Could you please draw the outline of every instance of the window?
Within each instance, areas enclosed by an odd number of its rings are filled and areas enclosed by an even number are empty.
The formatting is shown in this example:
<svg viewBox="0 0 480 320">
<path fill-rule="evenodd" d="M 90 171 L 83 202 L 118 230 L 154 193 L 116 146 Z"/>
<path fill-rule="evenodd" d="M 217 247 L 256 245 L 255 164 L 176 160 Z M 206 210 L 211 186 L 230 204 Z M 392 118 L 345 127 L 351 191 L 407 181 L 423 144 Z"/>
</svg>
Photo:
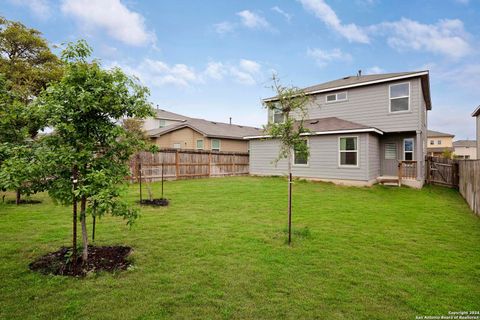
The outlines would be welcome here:
<svg viewBox="0 0 480 320">
<path fill-rule="evenodd" d="M 340 166 L 358 166 L 358 137 L 340 137 L 339 140 L 339 162 Z"/>
<path fill-rule="evenodd" d="M 326 103 L 334 102 L 343 101 L 347 100 L 347 92 L 340 92 L 338 93 L 326 95 Z"/>
<path fill-rule="evenodd" d="M 388 160 L 396 160 L 397 158 L 397 145 L 394 143 L 386 143 L 385 146 L 385 159 Z"/>
<path fill-rule="evenodd" d="M 438 140 L 437 143 L 439 145 L 441 145 L 441 140 Z"/>
<path fill-rule="evenodd" d="M 220 151 L 220 140 L 218 139 L 212 139 L 211 142 L 211 150 L 214 151 Z"/>
<path fill-rule="evenodd" d="M 299 166 L 307 166 L 308 164 L 308 155 L 304 155 L 297 151 L 299 149 L 295 149 L 293 153 L 293 164 Z M 303 141 L 304 145 L 306 144 L 308 147 L 308 140 L 306 139 L 304 140 Z"/>
<path fill-rule="evenodd" d="M 414 160 L 414 139 L 410 138 L 408 139 L 404 139 L 404 160 Z"/>
<path fill-rule="evenodd" d="M 204 141 L 201 139 L 200 139 L 196 141 L 196 148 L 202 150 L 204 147 Z"/>
<path fill-rule="evenodd" d="M 284 121 L 284 115 L 282 111 L 282 110 L 276 108 L 272 110 L 272 122 L 275 123 L 283 123 Z"/>
<path fill-rule="evenodd" d="M 434 145 L 435 141 L 434 143 L 434 140 L 430 140 L 430 145 Z"/>
<path fill-rule="evenodd" d="M 389 89 L 390 91 L 390 112 L 394 113 L 395 112 L 409 111 L 409 105 L 410 83 L 401 83 L 399 84 L 390 85 Z"/>
<path fill-rule="evenodd" d="M 163 119 L 159 119 L 159 128 L 162 128 L 166 126 L 166 121 Z"/>
<path fill-rule="evenodd" d="M 179 143 L 174 143 L 173 146 L 173 148 L 178 149 L 182 148 L 181 147 L 181 144 Z"/>
</svg>

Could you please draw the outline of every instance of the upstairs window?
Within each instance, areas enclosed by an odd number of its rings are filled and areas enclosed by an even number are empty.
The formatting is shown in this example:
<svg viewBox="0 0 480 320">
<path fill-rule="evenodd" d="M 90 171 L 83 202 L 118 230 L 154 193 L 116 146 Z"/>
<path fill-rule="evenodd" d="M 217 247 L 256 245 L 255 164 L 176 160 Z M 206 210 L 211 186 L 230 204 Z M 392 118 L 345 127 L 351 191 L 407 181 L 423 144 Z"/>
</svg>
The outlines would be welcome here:
<svg viewBox="0 0 480 320">
<path fill-rule="evenodd" d="M 343 167 L 343 166 L 348 167 L 354 167 L 358 166 L 358 137 L 340 137 L 339 140 L 339 165 Z"/>
<path fill-rule="evenodd" d="M 304 155 L 301 153 L 296 150 L 298 149 L 295 149 L 293 153 L 293 161 L 294 165 L 305 166 L 309 165 L 308 164 L 308 156 Z M 308 147 L 308 140 L 303 140 L 303 143 L 307 145 Z"/>
<path fill-rule="evenodd" d="M 200 150 L 202 150 L 204 147 L 204 141 L 201 139 L 200 139 L 196 141 L 196 148 Z"/>
<path fill-rule="evenodd" d="M 397 112 L 402 112 L 409 111 L 410 83 L 401 83 L 399 84 L 390 85 L 389 89 L 390 91 L 390 112 L 394 113 Z"/>
<path fill-rule="evenodd" d="M 434 145 L 434 140 L 430 140 L 430 145 Z"/>
<path fill-rule="evenodd" d="M 283 123 L 284 121 L 284 115 L 281 109 L 276 108 L 272 110 L 272 122 L 275 123 Z"/>
<path fill-rule="evenodd" d="M 347 92 L 345 91 L 346 92 L 341 92 L 333 94 L 326 95 L 326 103 L 336 102 L 345 101 L 347 100 Z"/>
<path fill-rule="evenodd" d="M 220 140 L 218 139 L 212 139 L 211 142 L 211 150 L 214 151 L 220 151 Z"/>
<path fill-rule="evenodd" d="M 413 158 L 414 152 L 414 139 L 410 138 L 406 139 L 404 139 L 404 160 L 411 161 L 409 160 L 414 160 L 414 156 Z"/>
<path fill-rule="evenodd" d="M 438 140 L 437 143 L 439 145 L 441 145 L 441 140 Z"/>
<path fill-rule="evenodd" d="M 159 128 L 162 128 L 166 126 L 166 121 L 163 119 L 159 119 Z"/>
</svg>

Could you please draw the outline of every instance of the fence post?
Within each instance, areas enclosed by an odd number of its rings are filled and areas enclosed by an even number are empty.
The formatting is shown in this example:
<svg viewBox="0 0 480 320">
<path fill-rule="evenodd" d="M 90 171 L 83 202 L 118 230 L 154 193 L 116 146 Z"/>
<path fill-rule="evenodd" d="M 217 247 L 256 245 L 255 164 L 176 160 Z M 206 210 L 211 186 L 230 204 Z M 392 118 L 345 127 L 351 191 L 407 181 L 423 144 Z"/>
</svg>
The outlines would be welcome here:
<svg viewBox="0 0 480 320">
<path fill-rule="evenodd" d="M 400 161 L 398 165 L 398 186 L 401 186 L 402 172 L 402 162 Z"/>
<path fill-rule="evenodd" d="M 176 170 L 176 179 L 180 178 L 179 177 L 179 150 L 176 150 L 175 160 Z"/>
<path fill-rule="evenodd" d="M 235 166 L 236 159 L 236 155 L 234 152 L 233 157 L 232 171 L 232 175 L 234 175 L 235 177 L 236 173 L 236 164 Z"/>
<path fill-rule="evenodd" d="M 211 150 L 209 150 L 208 153 L 208 177 L 212 176 L 211 175 Z"/>
</svg>

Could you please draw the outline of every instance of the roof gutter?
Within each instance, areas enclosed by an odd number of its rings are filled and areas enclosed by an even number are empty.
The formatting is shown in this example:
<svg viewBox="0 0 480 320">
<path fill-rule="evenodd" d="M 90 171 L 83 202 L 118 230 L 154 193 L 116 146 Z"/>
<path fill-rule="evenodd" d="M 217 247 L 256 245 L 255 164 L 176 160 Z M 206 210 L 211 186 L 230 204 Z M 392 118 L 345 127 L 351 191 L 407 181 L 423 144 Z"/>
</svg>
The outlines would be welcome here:
<svg viewBox="0 0 480 320">
<path fill-rule="evenodd" d="M 375 128 L 366 128 L 364 129 L 348 129 L 344 130 L 324 131 L 310 132 L 306 133 L 302 133 L 301 136 L 311 136 L 322 135 L 339 134 L 360 133 L 366 133 L 371 132 L 383 135 L 382 131 Z M 270 135 L 263 135 L 259 136 L 247 136 L 242 139 L 246 140 L 257 139 L 272 138 L 272 136 Z"/>
<path fill-rule="evenodd" d="M 473 111 L 472 116 L 473 117 L 480 116 L 480 105 Z"/>
<path fill-rule="evenodd" d="M 305 92 L 306 95 L 310 95 L 320 93 L 333 91 L 356 87 L 364 86 L 374 84 L 393 81 L 398 80 L 400 80 L 408 78 L 416 77 L 429 74 L 428 71 L 425 71 L 421 72 L 399 76 L 383 79 L 368 81 L 354 84 L 335 87 L 318 90 L 313 91 Z M 271 98 L 264 99 L 261 101 L 268 102 L 279 100 L 275 97 Z"/>
</svg>

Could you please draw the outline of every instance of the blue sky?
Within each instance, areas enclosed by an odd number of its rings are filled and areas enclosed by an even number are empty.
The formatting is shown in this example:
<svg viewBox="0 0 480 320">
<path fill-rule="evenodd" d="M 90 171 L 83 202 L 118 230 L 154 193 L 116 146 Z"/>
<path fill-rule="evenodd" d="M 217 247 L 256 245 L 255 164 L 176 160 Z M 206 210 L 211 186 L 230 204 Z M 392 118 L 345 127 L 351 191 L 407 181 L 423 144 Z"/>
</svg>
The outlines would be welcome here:
<svg viewBox="0 0 480 320">
<path fill-rule="evenodd" d="M 186 115 L 227 122 L 230 116 L 235 123 L 260 126 L 267 120 L 260 99 L 272 95 L 270 80 L 272 72 L 276 72 L 284 84 L 303 87 L 355 74 L 360 68 L 365 74 L 429 69 L 431 73 L 431 88 L 433 108 L 429 116 L 429 128 L 454 133 L 457 139 L 474 138 L 474 121 L 470 114 L 480 102 L 480 0 L 407 1 L 355 0 L 229 1 L 225 0 L 201 1 L 66 0 L 62 1 L 36 0 L 0 0 L 0 14 L 11 20 L 18 20 L 41 31 L 52 45 L 84 38 L 94 47 L 94 55 L 107 67 L 120 66 L 127 72 L 138 76 L 151 90 L 151 101 L 162 108 Z"/>
</svg>

